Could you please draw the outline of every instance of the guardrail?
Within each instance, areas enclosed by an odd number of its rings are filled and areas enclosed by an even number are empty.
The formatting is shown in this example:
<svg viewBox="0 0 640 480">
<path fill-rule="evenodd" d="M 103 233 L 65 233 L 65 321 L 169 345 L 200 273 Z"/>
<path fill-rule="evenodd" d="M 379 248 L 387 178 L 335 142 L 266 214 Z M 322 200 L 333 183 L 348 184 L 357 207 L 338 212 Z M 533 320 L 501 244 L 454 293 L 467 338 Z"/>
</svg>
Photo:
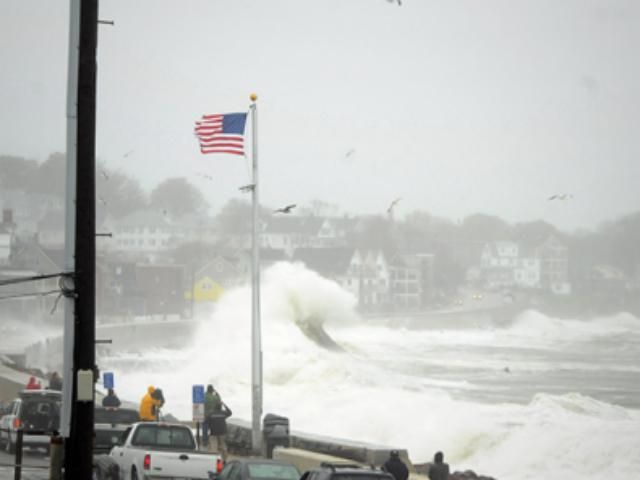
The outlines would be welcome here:
<svg viewBox="0 0 640 480">
<path fill-rule="evenodd" d="M 54 432 L 49 432 L 38 430 L 29 430 L 25 432 L 22 428 L 14 430 L 7 428 L 2 428 L 0 431 L 7 434 L 7 444 L 10 444 L 12 433 L 15 433 L 16 437 L 15 446 L 15 459 L 13 464 L 4 464 L 0 463 L 1 467 L 14 467 L 14 480 L 21 480 L 22 472 L 23 469 L 49 469 L 49 465 L 23 465 L 23 440 L 24 434 L 35 435 L 49 436 Z"/>
</svg>

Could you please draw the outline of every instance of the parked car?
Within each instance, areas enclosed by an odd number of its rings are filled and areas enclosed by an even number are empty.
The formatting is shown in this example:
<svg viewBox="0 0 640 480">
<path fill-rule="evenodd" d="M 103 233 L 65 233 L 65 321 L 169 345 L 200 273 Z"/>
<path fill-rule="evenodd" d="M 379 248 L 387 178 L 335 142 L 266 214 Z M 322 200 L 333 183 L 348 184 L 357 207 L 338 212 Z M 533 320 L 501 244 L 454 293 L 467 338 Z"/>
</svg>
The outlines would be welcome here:
<svg viewBox="0 0 640 480">
<path fill-rule="evenodd" d="M 140 421 L 138 410 L 130 408 L 108 408 L 96 406 L 94 412 L 94 430 L 95 434 L 94 447 L 94 454 L 107 454 L 121 441 L 122 435 L 130 425 Z"/>
<path fill-rule="evenodd" d="M 395 480 L 393 476 L 386 472 L 372 468 L 364 467 L 360 465 L 352 463 L 337 463 L 323 462 L 320 466 L 304 472 L 299 480 Z"/>
<path fill-rule="evenodd" d="M 297 480 L 301 477 L 299 470 L 289 462 L 259 458 L 241 458 L 232 460 L 226 462 L 222 472 L 215 478 L 218 480 Z"/>
<path fill-rule="evenodd" d="M 118 465 L 121 480 L 162 479 L 198 479 L 207 480 L 211 478 L 222 470 L 222 461 L 219 455 L 211 453 L 198 452 L 195 438 L 190 428 L 186 425 L 160 422 L 138 422 L 127 428 L 119 445 L 112 448 L 110 456 Z"/>
<path fill-rule="evenodd" d="M 43 389 L 41 390 L 25 390 L 19 393 L 18 397 L 10 405 L 9 412 L 0 419 L 0 441 L 9 453 L 15 452 L 15 448 L 18 428 L 22 428 L 24 433 L 23 440 L 23 447 L 39 447 L 48 449 L 52 432 L 59 430 L 61 398 L 61 392 Z"/>
</svg>

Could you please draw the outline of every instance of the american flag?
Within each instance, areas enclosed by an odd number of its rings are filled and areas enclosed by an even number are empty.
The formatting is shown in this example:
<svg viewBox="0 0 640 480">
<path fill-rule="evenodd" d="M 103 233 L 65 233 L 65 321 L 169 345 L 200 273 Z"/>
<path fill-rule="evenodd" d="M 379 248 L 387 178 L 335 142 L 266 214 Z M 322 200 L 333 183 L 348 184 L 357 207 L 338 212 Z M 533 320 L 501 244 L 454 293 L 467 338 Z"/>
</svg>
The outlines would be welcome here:
<svg viewBox="0 0 640 480">
<path fill-rule="evenodd" d="M 225 153 L 239 155 L 244 155 L 244 135 L 247 113 L 230 113 L 228 114 L 215 114 L 203 115 L 201 120 L 196 122 L 195 133 L 199 140 L 201 152 L 204 154 L 215 153 Z"/>
</svg>

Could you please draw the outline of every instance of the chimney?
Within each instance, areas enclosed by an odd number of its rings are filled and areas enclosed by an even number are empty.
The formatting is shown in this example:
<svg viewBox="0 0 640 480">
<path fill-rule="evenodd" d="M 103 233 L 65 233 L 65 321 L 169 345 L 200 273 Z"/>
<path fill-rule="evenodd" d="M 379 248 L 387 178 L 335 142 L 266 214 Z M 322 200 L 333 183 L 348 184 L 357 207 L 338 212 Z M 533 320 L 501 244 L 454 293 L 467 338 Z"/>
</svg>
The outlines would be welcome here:
<svg viewBox="0 0 640 480">
<path fill-rule="evenodd" d="M 3 209 L 2 218 L 2 224 L 5 225 L 12 225 L 13 223 L 13 213 L 12 209 Z"/>
</svg>

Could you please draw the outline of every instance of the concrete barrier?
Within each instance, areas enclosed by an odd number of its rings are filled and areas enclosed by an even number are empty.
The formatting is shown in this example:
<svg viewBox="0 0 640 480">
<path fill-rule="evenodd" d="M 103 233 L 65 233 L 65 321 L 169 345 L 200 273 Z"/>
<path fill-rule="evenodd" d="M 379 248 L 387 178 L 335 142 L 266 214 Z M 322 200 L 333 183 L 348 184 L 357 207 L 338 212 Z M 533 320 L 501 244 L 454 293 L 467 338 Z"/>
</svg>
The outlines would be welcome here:
<svg viewBox="0 0 640 480">
<path fill-rule="evenodd" d="M 336 463 L 341 461 L 344 462 L 345 458 L 338 457 L 310 451 L 295 448 L 275 447 L 273 453 L 273 458 L 279 460 L 288 462 L 296 466 L 301 473 L 319 466 L 323 462 L 332 462 Z"/>
<path fill-rule="evenodd" d="M 354 463 L 352 459 L 319 453 L 297 448 L 276 447 L 273 452 L 273 458 L 279 460 L 288 462 L 296 466 L 301 473 L 317 467 L 323 462 L 339 463 L 344 462 Z M 427 475 L 418 474 L 407 464 L 410 469 L 410 480 L 428 480 Z M 355 462 L 360 464 L 364 467 L 370 467 L 371 465 Z M 409 459 L 402 459 L 406 463 Z M 373 465 L 377 468 L 381 465 Z"/>
</svg>

